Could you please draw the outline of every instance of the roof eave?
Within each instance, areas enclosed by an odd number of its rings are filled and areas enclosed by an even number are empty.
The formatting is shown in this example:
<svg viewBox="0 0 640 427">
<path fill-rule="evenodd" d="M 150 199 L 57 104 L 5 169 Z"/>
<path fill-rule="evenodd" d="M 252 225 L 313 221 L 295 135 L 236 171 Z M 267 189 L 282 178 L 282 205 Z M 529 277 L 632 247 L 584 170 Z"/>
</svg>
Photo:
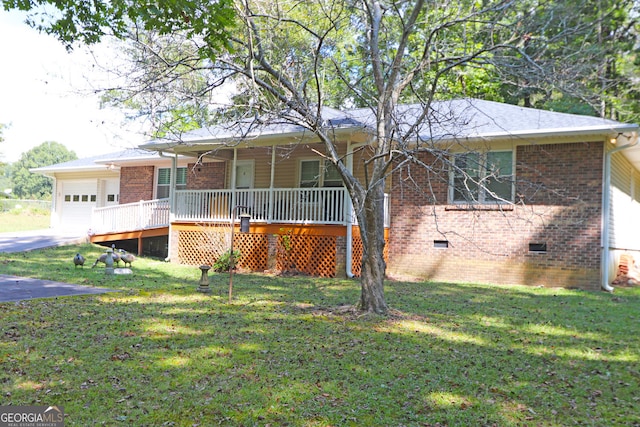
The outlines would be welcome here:
<svg viewBox="0 0 640 427">
<path fill-rule="evenodd" d="M 640 129 L 636 124 L 625 124 L 621 123 L 614 126 L 599 126 L 532 130 L 480 134 L 468 136 L 447 136 L 430 138 L 439 142 L 457 142 L 461 141 L 474 142 L 492 140 L 516 140 L 539 139 L 558 137 L 568 137 L 591 136 L 601 138 L 616 138 L 620 136 L 625 135 L 630 138 L 639 133 Z"/>
<path fill-rule="evenodd" d="M 291 132 L 274 133 L 262 135 L 249 135 L 244 138 L 231 138 L 233 137 L 193 139 L 185 140 L 179 142 L 172 141 L 162 142 L 153 142 L 141 145 L 138 147 L 142 149 L 177 154 L 205 150 L 211 150 L 247 146 L 247 147 L 279 145 L 283 145 L 302 142 L 321 142 L 316 134 L 311 131 L 297 131 Z M 333 129 L 333 135 L 348 135 L 363 131 L 361 127 L 341 127 Z"/>
<path fill-rule="evenodd" d="M 73 167 L 74 166 L 66 167 L 54 168 L 46 167 L 34 168 L 30 168 L 29 171 L 33 173 L 38 173 L 48 177 L 55 178 L 56 174 L 61 173 L 81 173 L 88 172 L 105 171 L 107 172 L 112 170 L 116 171 L 120 168 L 111 169 L 102 164 L 96 164 L 95 166 L 91 166 Z"/>
</svg>

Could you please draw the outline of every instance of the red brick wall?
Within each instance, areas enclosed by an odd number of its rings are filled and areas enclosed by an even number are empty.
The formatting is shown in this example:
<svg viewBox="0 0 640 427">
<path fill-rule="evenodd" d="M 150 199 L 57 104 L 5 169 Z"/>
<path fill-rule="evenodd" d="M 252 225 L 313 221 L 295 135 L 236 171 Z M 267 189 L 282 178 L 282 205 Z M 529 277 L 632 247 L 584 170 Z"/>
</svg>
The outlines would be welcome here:
<svg viewBox="0 0 640 427">
<path fill-rule="evenodd" d="M 154 166 L 137 166 L 135 167 L 122 167 L 120 170 L 120 204 L 133 203 L 142 200 L 152 200 L 154 189 Z"/>
<path fill-rule="evenodd" d="M 574 143 L 568 144 L 525 146 L 516 149 L 516 205 L 502 206 L 480 205 L 473 208 L 447 205 L 447 169 L 431 155 L 423 154 L 420 160 L 432 167 L 428 172 L 415 165 L 411 165 L 411 178 L 406 167 L 394 176 L 391 194 L 391 221 L 388 272 L 391 277 L 415 277 L 446 281 L 463 281 L 590 288 L 599 289 L 600 232 L 602 159 L 603 143 Z M 547 253 L 529 252 L 529 243 L 547 243 Z M 448 241 L 447 249 L 434 247 L 434 240 Z"/>
<path fill-rule="evenodd" d="M 212 162 L 196 166 L 193 164 L 189 164 L 187 168 L 187 189 L 194 190 L 219 189 L 224 189 L 225 173 L 225 162 Z"/>
</svg>

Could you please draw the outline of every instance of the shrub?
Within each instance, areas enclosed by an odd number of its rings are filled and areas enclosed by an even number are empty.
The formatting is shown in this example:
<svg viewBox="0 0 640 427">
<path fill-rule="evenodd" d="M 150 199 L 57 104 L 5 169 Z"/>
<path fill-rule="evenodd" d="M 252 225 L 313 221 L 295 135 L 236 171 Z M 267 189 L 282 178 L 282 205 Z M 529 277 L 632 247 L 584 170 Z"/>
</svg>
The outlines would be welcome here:
<svg viewBox="0 0 640 427">
<path fill-rule="evenodd" d="M 214 263 L 212 267 L 214 271 L 219 272 L 225 272 L 230 270 L 230 250 L 225 251 Z M 234 258 L 234 268 L 241 255 L 240 250 L 233 250 Z"/>
</svg>

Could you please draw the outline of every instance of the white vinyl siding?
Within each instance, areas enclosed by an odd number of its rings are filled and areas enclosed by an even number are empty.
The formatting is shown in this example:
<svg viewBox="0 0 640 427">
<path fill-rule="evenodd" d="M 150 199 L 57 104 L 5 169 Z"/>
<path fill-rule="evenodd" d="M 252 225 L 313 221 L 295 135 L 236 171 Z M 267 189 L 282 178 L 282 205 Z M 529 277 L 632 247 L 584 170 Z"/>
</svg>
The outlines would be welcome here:
<svg viewBox="0 0 640 427">
<path fill-rule="evenodd" d="M 611 164 L 611 210 L 609 228 L 610 226 L 610 247 L 615 249 L 632 250 L 640 250 L 640 225 L 639 221 L 640 215 L 640 171 L 634 169 L 631 163 L 620 153 L 612 155 Z"/>
</svg>

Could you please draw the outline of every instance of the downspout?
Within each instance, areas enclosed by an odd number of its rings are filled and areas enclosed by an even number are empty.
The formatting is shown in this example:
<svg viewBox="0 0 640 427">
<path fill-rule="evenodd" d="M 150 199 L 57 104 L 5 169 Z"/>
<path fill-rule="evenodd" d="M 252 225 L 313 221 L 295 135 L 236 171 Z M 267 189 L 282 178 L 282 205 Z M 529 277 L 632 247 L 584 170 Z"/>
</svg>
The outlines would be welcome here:
<svg viewBox="0 0 640 427">
<path fill-rule="evenodd" d="M 602 206 L 602 244 L 601 267 L 601 286 L 604 291 L 613 292 L 614 288 L 608 283 L 609 279 L 610 236 L 610 232 L 611 200 L 611 159 L 612 155 L 619 152 L 633 147 L 638 145 L 638 136 L 636 131 L 632 133 L 633 142 L 626 145 L 617 147 L 609 151 L 605 149 L 604 172 L 603 197 Z"/>
<path fill-rule="evenodd" d="M 168 254 L 164 261 L 170 261 L 170 256 L 172 245 L 172 224 L 175 219 L 175 189 L 176 185 L 177 163 L 178 154 L 170 155 L 166 155 L 164 152 L 160 151 L 159 152 L 160 157 L 169 158 L 172 160 L 171 167 L 170 179 L 169 194 L 169 223 L 168 246 Z"/>
</svg>

